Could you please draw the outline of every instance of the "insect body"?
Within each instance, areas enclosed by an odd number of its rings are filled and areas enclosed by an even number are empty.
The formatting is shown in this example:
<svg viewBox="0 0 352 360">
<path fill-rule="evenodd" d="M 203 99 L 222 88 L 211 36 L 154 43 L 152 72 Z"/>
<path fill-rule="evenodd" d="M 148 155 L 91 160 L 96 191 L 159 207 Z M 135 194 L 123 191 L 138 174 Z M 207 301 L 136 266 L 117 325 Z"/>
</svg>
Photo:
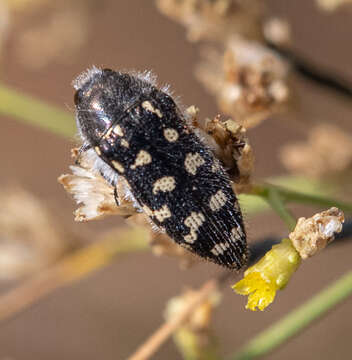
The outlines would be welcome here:
<svg viewBox="0 0 352 360">
<path fill-rule="evenodd" d="M 128 184 L 129 190 L 141 210 L 160 228 L 165 231 L 176 242 L 202 257 L 229 268 L 240 269 L 246 262 L 247 254 L 246 237 L 240 209 L 227 174 L 212 152 L 197 136 L 181 111 L 167 92 L 158 89 L 151 78 L 147 75 L 119 73 L 108 69 L 102 70 L 94 68 L 78 77 L 74 84 L 77 90 L 75 97 L 77 126 L 84 142 L 83 149 L 94 149 L 94 153 L 101 163 L 100 170 L 113 186 L 118 176 L 123 177 Z"/>
</svg>

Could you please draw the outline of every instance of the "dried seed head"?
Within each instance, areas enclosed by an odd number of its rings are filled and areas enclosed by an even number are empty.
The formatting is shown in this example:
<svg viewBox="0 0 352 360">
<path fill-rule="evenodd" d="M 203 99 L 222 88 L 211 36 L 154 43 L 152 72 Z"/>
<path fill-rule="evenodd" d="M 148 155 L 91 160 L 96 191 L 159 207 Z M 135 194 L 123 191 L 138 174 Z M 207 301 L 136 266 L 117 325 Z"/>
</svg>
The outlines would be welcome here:
<svg viewBox="0 0 352 360">
<path fill-rule="evenodd" d="M 204 132 L 214 140 L 216 145 L 214 149 L 217 156 L 223 163 L 227 169 L 227 171 L 235 183 L 236 193 L 246 191 L 251 186 L 250 182 L 254 166 L 254 155 L 246 134 L 246 129 L 236 121 L 229 119 L 223 122 L 219 116 L 211 120 L 208 119 L 205 121 Z"/>
<path fill-rule="evenodd" d="M 352 137 L 344 131 L 336 126 L 328 124 L 322 124 L 313 128 L 309 134 L 308 141 L 284 146 L 281 151 L 280 158 L 286 168 L 295 173 L 299 173 L 313 177 L 324 177 L 331 174 L 343 172 L 352 168 Z"/>
<path fill-rule="evenodd" d="M 262 5 L 260 1 L 254 0 L 246 1 L 230 0 L 157 0 L 157 6 L 162 13 L 181 23 L 187 28 L 189 41 L 198 41 L 202 39 L 223 40 L 232 34 L 237 33 L 254 38 L 260 37 L 260 20 L 262 13 Z"/>
<path fill-rule="evenodd" d="M 316 214 L 312 217 L 307 219 L 303 217 L 299 218 L 295 229 L 289 236 L 294 246 L 304 260 L 305 259 L 314 255 L 326 247 L 334 238 L 335 234 L 341 232 L 344 219 L 344 215 L 342 211 L 335 207 L 329 208 L 329 210 Z"/>
<path fill-rule="evenodd" d="M 258 43 L 246 41 L 238 37 L 234 37 L 229 40 L 223 57 L 213 52 L 207 55 L 207 59 L 198 67 L 198 77 L 203 83 L 217 98 L 221 110 L 229 114 L 242 124 L 247 128 L 254 126 L 281 108 L 287 102 L 289 95 L 289 90 L 286 82 L 288 73 L 288 66 L 277 54 Z M 222 60 L 223 66 L 220 65 Z M 222 71 L 218 70 L 222 67 Z"/>
</svg>

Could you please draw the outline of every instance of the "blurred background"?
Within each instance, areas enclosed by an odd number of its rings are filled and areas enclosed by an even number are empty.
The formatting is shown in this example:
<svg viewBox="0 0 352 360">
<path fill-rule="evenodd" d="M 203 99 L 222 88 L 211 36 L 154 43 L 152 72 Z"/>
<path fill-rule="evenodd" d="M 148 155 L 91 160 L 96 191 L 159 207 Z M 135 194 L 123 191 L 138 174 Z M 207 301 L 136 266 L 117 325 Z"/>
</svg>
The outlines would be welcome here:
<svg viewBox="0 0 352 360">
<path fill-rule="evenodd" d="M 222 49 L 214 39 L 192 42 L 187 39 L 185 28 L 160 12 L 154 3 L 148 1 L 78 0 L 74 1 L 26 0 L 1 0 L 0 5 L 0 61 L 2 83 L 66 110 L 74 116 L 72 80 L 82 71 L 93 65 L 122 70 L 126 69 L 151 70 L 156 73 L 160 84 L 168 83 L 186 106 L 195 105 L 200 108 L 199 118 L 213 117 L 222 112 L 215 97 L 197 79 L 197 65 L 207 48 Z M 187 287 L 197 287 L 220 271 L 214 264 L 202 263 L 187 270 L 181 270 L 176 259 L 144 252 L 128 255 L 73 284 L 56 290 L 33 305 L 0 323 L 0 360 L 77 359 L 124 359 L 164 321 L 163 314 L 167 301 Z M 0 141 L 2 214 L 15 214 L 16 221 L 25 224 L 16 234 L 18 242 L 14 247 L 0 237 L 0 296 L 54 262 L 72 249 L 92 242 L 105 230 L 123 224 L 122 218 L 114 216 L 97 222 L 74 223 L 74 202 L 57 182 L 57 176 L 67 172 L 71 163 L 70 149 L 78 143 L 75 139 L 71 141 L 44 130 L 23 124 L 9 117 L 1 116 Z M 286 144 L 307 140 L 309 128 L 326 122 L 335 124 L 347 134 L 352 132 L 352 100 L 309 82 L 303 76 L 293 74 L 290 80 L 291 102 L 287 111 L 274 112 L 264 121 L 250 130 L 249 139 L 255 153 L 255 179 L 286 174 L 292 170 L 281 161 L 280 148 Z M 245 299 L 233 293 L 229 285 L 224 288 L 221 306 L 217 307 L 213 322 L 213 330 L 217 334 L 223 355 L 230 353 L 260 331 L 300 304 L 351 268 L 352 242 L 344 241 L 305 263 L 294 277 L 285 291 L 279 293 L 275 302 L 265 312 L 251 312 L 244 309 Z M 352 83 L 352 6 L 347 4 L 328 12 L 312 0 L 300 1 L 266 0 L 265 13 L 267 17 L 284 19 L 290 26 L 290 49 L 300 54 L 311 64 Z M 349 340 L 351 331 L 352 303 L 347 301 L 266 358 L 271 359 L 348 359 L 351 355 Z M 271 236 L 287 236 L 287 230 L 276 215 L 267 213 L 246 219 L 250 243 Z M 169 340 L 152 359 L 181 359 L 175 345 Z M 294 207 L 297 216 L 308 216 L 314 214 L 314 208 Z M 346 182 L 342 181 L 341 192 L 347 199 L 351 194 L 350 179 Z M 42 220 L 42 233 L 36 234 L 30 225 Z M 21 244 L 21 234 L 28 237 L 26 245 Z M 36 253 L 31 252 L 31 241 L 35 242 Z"/>
</svg>

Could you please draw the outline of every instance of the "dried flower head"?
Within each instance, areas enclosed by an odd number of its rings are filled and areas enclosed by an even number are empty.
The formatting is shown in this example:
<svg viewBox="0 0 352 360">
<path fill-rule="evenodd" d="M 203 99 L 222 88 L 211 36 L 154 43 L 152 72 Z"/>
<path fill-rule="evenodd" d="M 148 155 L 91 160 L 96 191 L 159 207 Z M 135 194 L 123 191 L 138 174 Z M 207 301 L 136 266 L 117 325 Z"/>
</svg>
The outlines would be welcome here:
<svg viewBox="0 0 352 360">
<path fill-rule="evenodd" d="M 328 210 L 316 214 L 312 217 L 307 219 L 303 217 L 298 219 L 297 224 L 293 232 L 288 235 L 294 246 L 304 260 L 305 259 L 314 255 L 326 247 L 334 238 L 335 234 L 341 232 L 344 219 L 344 215 L 342 211 L 335 207 L 333 207 Z"/>
<path fill-rule="evenodd" d="M 287 145 L 282 148 L 280 155 L 280 159 L 286 168 L 295 173 L 299 173 L 313 177 L 322 177 L 336 173 L 340 173 L 352 169 L 352 137 L 341 129 L 334 125 L 326 124 L 321 124 L 311 129 L 309 134 L 308 141 Z"/>
<path fill-rule="evenodd" d="M 234 37 L 229 40 L 223 57 L 213 52 L 208 54 L 207 59 L 199 66 L 197 74 L 199 78 L 208 89 L 216 96 L 221 109 L 232 116 L 247 128 L 254 126 L 267 117 L 282 108 L 282 105 L 287 102 L 289 94 L 288 86 L 286 82 L 288 73 L 288 66 L 277 54 L 258 43 L 246 41 L 238 37 Z M 221 61 L 224 63 L 221 67 Z"/>
<path fill-rule="evenodd" d="M 254 0 L 247 1 L 231 0 L 157 0 L 156 3 L 160 11 L 171 18 L 181 23 L 187 28 L 189 41 L 197 41 L 203 39 L 215 39 L 223 41 L 232 34 L 237 33 L 254 38 L 260 37 L 260 21 L 262 14 L 262 5 L 260 1 Z"/>
<path fill-rule="evenodd" d="M 56 261 L 64 252 L 68 244 L 62 233 L 57 230 L 59 226 L 54 226 L 55 222 L 48 211 L 39 200 L 29 193 L 19 188 L 3 190 L 0 194 L 0 200 L 1 204 L 0 213 L 0 280 L 15 279 L 19 277 L 26 276 L 41 270 Z"/>
<path fill-rule="evenodd" d="M 219 292 L 215 291 L 201 304 L 193 311 L 187 322 L 174 333 L 174 341 L 186 359 L 203 359 L 218 358 L 218 353 L 217 342 L 211 331 L 211 321 L 214 310 L 220 302 L 221 296 Z M 173 318 L 183 311 L 183 310 L 196 296 L 196 292 L 189 290 L 182 295 L 171 299 L 168 303 L 165 315 L 168 321 L 172 321 Z"/>
<path fill-rule="evenodd" d="M 246 129 L 237 122 L 231 119 L 224 121 L 218 116 L 211 120 L 207 119 L 205 122 L 204 131 L 216 142 L 215 152 L 218 158 L 222 161 L 231 177 L 234 180 L 237 193 L 245 191 L 251 186 L 250 180 L 254 167 L 254 156 L 252 148 L 249 143 L 246 133 Z"/>
<path fill-rule="evenodd" d="M 350 0 L 316 0 L 317 4 L 322 10 L 329 11 L 334 11 L 339 7 L 343 5 L 347 5 L 351 3 L 352 1 Z"/>
<path fill-rule="evenodd" d="M 135 209 L 132 201 L 123 196 L 118 197 L 121 201 L 118 207 L 116 203 L 114 193 L 114 189 L 100 174 L 92 162 L 92 158 L 89 156 L 89 152 L 82 152 L 79 156 L 79 164 L 70 167 L 72 174 L 68 175 L 61 175 L 58 180 L 70 194 L 72 194 L 77 203 L 83 205 L 75 211 L 75 221 L 87 221 L 101 218 L 105 216 L 116 214 L 123 215 L 131 215 L 135 213 Z M 123 193 L 125 185 L 122 178 L 121 178 L 116 186 L 117 192 Z M 73 152 L 74 156 L 78 155 L 76 148 Z"/>
</svg>

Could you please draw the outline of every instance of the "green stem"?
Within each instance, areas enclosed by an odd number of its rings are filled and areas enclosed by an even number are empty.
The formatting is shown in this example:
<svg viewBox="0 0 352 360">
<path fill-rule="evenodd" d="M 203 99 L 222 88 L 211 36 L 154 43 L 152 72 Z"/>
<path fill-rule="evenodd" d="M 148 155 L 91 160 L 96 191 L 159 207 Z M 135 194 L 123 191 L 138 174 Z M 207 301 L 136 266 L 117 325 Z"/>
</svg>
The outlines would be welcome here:
<svg viewBox="0 0 352 360">
<path fill-rule="evenodd" d="M 258 195 L 265 199 L 268 199 L 270 191 L 273 189 L 278 193 L 283 201 L 287 203 L 292 203 L 292 202 L 305 204 L 312 205 L 317 205 L 326 207 L 330 207 L 334 206 L 348 213 L 352 213 L 352 204 L 345 202 L 332 198 L 326 197 L 322 195 L 312 194 L 304 192 L 294 191 L 277 185 L 269 184 L 262 184 L 258 185 L 255 185 L 252 190 L 252 195 Z"/>
<path fill-rule="evenodd" d="M 253 339 L 248 343 L 238 352 L 229 358 L 229 360 L 247 360 L 262 356 L 272 351 L 280 345 L 305 328 L 315 320 L 323 315 L 329 310 L 352 294 L 352 271 L 350 271 L 334 283 L 325 289 L 301 306 L 273 325 Z"/>
<path fill-rule="evenodd" d="M 292 231 L 294 230 L 296 224 L 296 220 L 291 214 L 286 207 L 280 194 L 274 187 L 270 187 L 272 188 L 269 188 L 268 193 L 266 199 L 271 206 L 274 211 L 275 211 L 286 224 L 289 230 Z"/>
<path fill-rule="evenodd" d="M 352 204 L 344 202 L 331 198 L 318 195 L 311 194 L 294 191 L 279 187 L 275 187 L 280 194 L 284 199 L 286 201 L 292 202 L 293 201 L 299 203 L 308 204 L 312 204 L 322 206 L 330 207 L 334 206 L 337 207 L 343 211 L 348 212 L 352 212 Z"/>
<path fill-rule="evenodd" d="M 7 116 L 12 116 L 21 121 L 30 124 L 43 128 L 61 136 L 68 137 L 72 137 L 76 131 L 73 114 L 67 112 L 52 105 L 49 105 L 28 95 L 26 95 L 20 92 L 2 84 L 0 87 L 0 113 Z"/>
</svg>

